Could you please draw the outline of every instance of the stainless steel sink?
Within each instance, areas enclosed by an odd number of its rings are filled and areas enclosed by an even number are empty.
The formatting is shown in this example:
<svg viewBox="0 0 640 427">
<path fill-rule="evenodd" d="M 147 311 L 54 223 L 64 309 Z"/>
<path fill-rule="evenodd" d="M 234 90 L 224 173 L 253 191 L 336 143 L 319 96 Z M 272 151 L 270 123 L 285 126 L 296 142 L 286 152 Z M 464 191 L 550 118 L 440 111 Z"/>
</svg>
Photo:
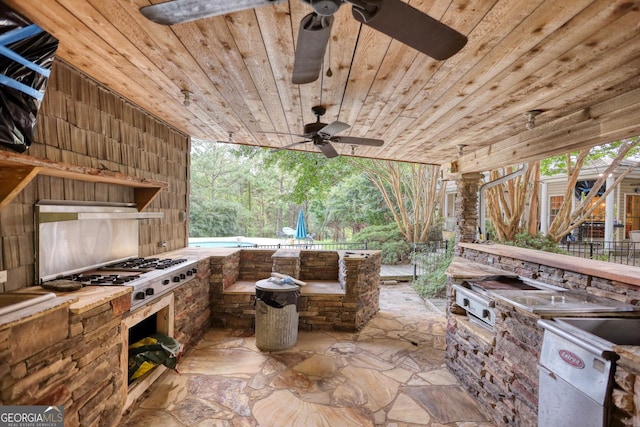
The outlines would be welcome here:
<svg viewBox="0 0 640 427">
<path fill-rule="evenodd" d="M 615 345 L 629 345 L 640 346 L 640 318 L 609 318 L 593 317 L 591 318 L 556 318 L 555 320 L 560 323 L 569 325 L 596 336 Z"/>
<path fill-rule="evenodd" d="M 56 297 L 55 293 L 50 292 L 46 293 L 0 293 L 0 316 L 41 303 L 42 302 L 47 301 Z"/>
<path fill-rule="evenodd" d="M 498 290 L 490 292 L 494 297 L 527 311 L 547 316 L 577 315 L 593 313 L 620 313 L 637 311 L 640 316 L 640 307 L 620 302 L 612 299 L 591 295 L 585 292 L 569 291 L 527 290 Z"/>
</svg>

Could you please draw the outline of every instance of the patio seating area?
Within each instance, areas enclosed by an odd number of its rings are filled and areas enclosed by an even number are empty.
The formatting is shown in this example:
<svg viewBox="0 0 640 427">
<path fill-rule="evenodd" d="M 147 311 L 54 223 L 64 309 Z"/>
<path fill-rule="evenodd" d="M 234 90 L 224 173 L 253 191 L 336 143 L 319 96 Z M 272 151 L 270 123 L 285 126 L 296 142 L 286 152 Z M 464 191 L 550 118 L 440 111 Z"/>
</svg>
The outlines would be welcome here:
<svg viewBox="0 0 640 427">
<path fill-rule="evenodd" d="M 406 282 L 395 285 L 381 285 L 380 310 L 359 333 L 333 332 L 300 332 L 295 347 L 281 352 L 262 352 L 256 348 L 253 330 L 212 329 L 199 344 L 184 356 L 179 366 L 181 375 L 168 371 L 151 387 L 146 396 L 132 408 L 123 421 L 125 426 L 260 426 L 264 427 L 365 426 L 439 426 L 492 427 L 475 403 L 444 366 L 446 318 L 431 310 Z"/>
</svg>

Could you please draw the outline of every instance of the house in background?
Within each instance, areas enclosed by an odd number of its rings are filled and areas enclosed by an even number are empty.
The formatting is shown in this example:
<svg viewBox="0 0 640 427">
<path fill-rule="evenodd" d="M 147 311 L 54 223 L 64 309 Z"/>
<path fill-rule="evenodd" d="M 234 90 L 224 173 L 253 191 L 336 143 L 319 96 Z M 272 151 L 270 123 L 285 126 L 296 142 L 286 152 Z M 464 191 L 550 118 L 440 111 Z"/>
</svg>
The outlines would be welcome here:
<svg viewBox="0 0 640 427">
<path fill-rule="evenodd" d="M 630 239 L 629 231 L 640 230 L 640 168 L 634 170 L 621 181 L 607 197 L 601 197 L 608 185 L 612 185 L 616 178 L 629 168 L 635 166 L 638 162 L 627 159 L 621 162 L 608 179 L 606 184 L 598 191 L 600 195 L 596 196 L 592 203 L 599 205 L 591 217 L 570 235 L 569 239 L 580 241 L 589 240 L 620 241 Z M 551 176 L 542 176 L 540 184 L 540 231 L 545 234 L 563 202 L 568 178 L 566 174 L 559 174 Z M 577 206 L 581 197 L 588 192 L 596 181 L 611 163 L 611 159 L 599 159 L 591 162 L 583 167 L 573 193 L 573 206 Z M 443 224 L 442 228 L 444 233 L 451 233 L 455 231 L 455 201 L 457 189 L 454 181 L 444 181 L 447 187 L 442 209 L 443 219 Z"/>
<path fill-rule="evenodd" d="M 636 166 L 637 162 L 627 159 L 622 161 L 609 177 L 592 202 L 598 206 L 591 216 L 578 228 L 573 232 L 569 238 L 580 241 L 589 240 L 619 241 L 629 239 L 629 232 L 633 230 L 640 230 L 640 168 L 634 170 L 615 186 L 614 190 L 605 197 L 601 196 L 608 186 L 612 185 L 616 179 L 630 167 Z M 566 174 L 541 177 L 540 202 L 541 233 L 545 234 L 558 211 L 564 199 L 567 180 Z M 573 205 L 576 206 L 583 195 L 590 190 L 595 182 L 611 163 L 611 159 L 603 158 L 589 162 L 582 170 L 573 192 Z"/>
</svg>

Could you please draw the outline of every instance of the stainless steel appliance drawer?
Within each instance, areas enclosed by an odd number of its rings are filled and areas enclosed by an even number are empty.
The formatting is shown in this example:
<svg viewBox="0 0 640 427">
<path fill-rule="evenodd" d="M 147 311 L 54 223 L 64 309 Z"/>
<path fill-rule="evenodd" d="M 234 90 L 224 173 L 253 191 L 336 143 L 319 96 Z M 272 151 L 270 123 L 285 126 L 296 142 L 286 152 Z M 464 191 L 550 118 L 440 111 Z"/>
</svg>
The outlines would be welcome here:
<svg viewBox="0 0 640 427">
<path fill-rule="evenodd" d="M 493 300 L 460 285 L 452 285 L 455 292 L 455 298 L 456 304 L 466 310 L 468 314 L 491 326 L 495 325 L 495 315 L 494 302 Z"/>
</svg>

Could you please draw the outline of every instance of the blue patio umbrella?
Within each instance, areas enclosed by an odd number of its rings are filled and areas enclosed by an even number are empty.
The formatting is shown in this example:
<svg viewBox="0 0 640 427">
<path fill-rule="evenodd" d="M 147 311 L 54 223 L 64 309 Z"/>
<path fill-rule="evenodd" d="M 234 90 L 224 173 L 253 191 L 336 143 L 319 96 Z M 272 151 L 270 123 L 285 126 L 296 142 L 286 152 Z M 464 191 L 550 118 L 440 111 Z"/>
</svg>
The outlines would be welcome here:
<svg viewBox="0 0 640 427">
<path fill-rule="evenodd" d="M 305 239 L 307 235 L 306 227 L 305 222 L 303 211 L 301 211 L 303 210 L 299 211 L 296 229 L 296 233 L 295 238 L 299 240 Z"/>
</svg>

